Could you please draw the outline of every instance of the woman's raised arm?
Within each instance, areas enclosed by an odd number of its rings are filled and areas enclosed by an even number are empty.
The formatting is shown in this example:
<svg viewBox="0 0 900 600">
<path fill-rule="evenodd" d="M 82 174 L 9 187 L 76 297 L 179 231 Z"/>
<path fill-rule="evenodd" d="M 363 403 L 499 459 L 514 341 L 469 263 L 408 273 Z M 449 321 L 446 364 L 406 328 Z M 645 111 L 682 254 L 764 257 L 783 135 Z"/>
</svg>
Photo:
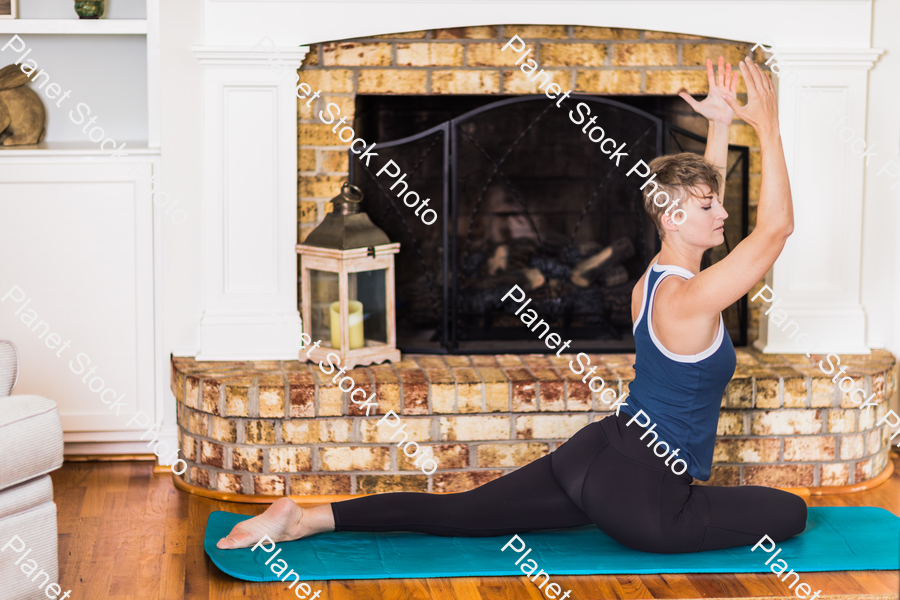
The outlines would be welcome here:
<svg viewBox="0 0 900 600">
<path fill-rule="evenodd" d="M 739 65 L 748 89 L 748 102 L 744 107 L 738 104 L 733 93 L 727 92 L 721 95 L 738 117 L 755 128 L 760 141 L 762 166 L 761 185 L 756 227 L 753 232 L 722 260 L 690 279 L 683 289 L 682 299 L 690 306 L 702 307 L 702 312 L 714 315 L 722 311 L 748 292 L 768 271 L 780 254 L 787 239 L 793 231 L 793 211 L 789 179 L 779 129 L 775 91 L 771 79 L 748 58 Z"/>
<path fill-rule="evenodd" d="M 718 69 L 714 73 L 712 59 L 707 59 L 707 69 L 709 89 L 707 97 L 702 101 L 698 102 L 685 91 L 680 91 L 679 96 L 687 102 L 697 113 L 708 119 L 709 123 L 704 158 L 715 167 L 719 175 L 720 184 L 719 189 L 719 199 L 723 200 L 724 196 L 729 130 L 734 114 L 733 109 L 723 98 L 723 94 L 735 95 L 737 84 L 737 73 L 733 74 L 730 63 L 726 63 L 723 56 L 718 57 Z"/>
</svg>

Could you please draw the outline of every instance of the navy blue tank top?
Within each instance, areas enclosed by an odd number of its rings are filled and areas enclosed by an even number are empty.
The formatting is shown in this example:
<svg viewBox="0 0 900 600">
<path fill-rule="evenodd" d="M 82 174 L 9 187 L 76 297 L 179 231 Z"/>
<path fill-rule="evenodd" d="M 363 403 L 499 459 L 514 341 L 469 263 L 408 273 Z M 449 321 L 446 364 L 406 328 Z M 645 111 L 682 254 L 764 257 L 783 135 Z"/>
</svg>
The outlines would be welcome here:
<svg viewBox="0 0 900 600">
<path fill-rule="evenodd" d="M 688 355 L 675 354 L 666 349 L 655 335 L 652 326 L 653 299 L 657 288 L 666 276 L 674 275 L 689 279 L 694 275 L 683 267 L 653 264 L 645 277 L 641 310 L 634 327 L 636 353 L 635 378 L 629 387 L 628 407 L 620 409 L 633 417 L 640 409 L 655 423 L 659 438 L 667 443 L 671 449 L 680 448 L 679 457 L 687 462 L 687 472 L 696 479 L 704 481 L 709 479 L 716 436 L 719 413 L 725 387 L 733 376 L 736 364 L 735 351 L 720 314 L 717 336 L 711 346 L 698 354 Z"/>
</svg>

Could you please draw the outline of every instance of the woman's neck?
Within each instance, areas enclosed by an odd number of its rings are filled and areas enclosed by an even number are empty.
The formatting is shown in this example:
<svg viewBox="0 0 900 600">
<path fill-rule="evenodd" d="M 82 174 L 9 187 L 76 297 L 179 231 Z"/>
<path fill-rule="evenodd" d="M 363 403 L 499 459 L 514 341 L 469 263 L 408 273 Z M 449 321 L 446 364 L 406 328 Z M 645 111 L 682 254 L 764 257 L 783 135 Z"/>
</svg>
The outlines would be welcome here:
<svg viewBox="0 0 900 600">
<path fill-rule="evenodd" d="M 658 255 L 657 264 L 662 265 L 669 265 L 682 267 L 695 275 L 699 274 L 702 256 L 704 251 L 697 248 L 682 249 L 676 248 L 664 241 L 662 245 L 662 249 Z"/>
</svg>

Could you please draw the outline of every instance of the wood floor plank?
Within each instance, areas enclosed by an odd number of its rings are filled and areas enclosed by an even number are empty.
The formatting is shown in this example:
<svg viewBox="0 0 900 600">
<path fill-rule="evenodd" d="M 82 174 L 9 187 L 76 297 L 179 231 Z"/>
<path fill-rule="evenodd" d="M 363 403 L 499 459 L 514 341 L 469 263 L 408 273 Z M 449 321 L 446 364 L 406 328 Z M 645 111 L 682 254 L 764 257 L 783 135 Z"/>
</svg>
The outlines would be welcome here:
<svg viewBox="0 0 900 600">
<path fill-rule="evenodd" d="M 456 577 L 452 578 L 433 578 L 426 580 L 430 594 L 430 598 L 456 598 L 462 600 L 483 600 L 479 590 L 479 582 L 480 578 L 474 577 Z"/>
<path fill-rule="evenodd" d="M 873 594 L 888 594 L 897 592 L 900 588 L 900 571 L 890 571 L 868 572 L 860 571 L 847 573 L 868 593 Z"/>
<path fill-rule="evenodd" d="M 386 579 L 378 581 L 383 600 L 429 600 L 431 597 L 427 584 L 427 579 L 418 578 L 416 579 Z"/>
<path fill-rule="evenodd" d="M 530 594 L 530 590 L 524 586 L 523 581 L 531 585 L 530 581 L 527 581 L 524 576 L 518 577 L 482 577 L 479 586 L 480 594 L 483 600 L 511 600 L 525 598 L 533 599 L 535 597 Z"/>
<path fill-rule="evenodd" d="M 121 519 L 106 519 L 98 537 L 91 566 L 92 574 L 92 583 L 98 592 L 102 592 L 105 596 L 131 596 L 131 586 L 129 581 L 136 573 L 140 549 L 138 535 L 131 528 L 137 526 Z M 130 568 L 124 569 L 119 567 L 123 564 L 128 564 Z"/>
<path fill-rule="evenodd" d="M 693 598 L 700 597 L 701 593 L 691 584 L 689 576 L 685 574 L 653 574 L 641 576 L 642 581 L 647 588 L 651 598 Z"/>
<path fill-rule="evenodd" d="M 176 490 L 169 475 L 154 475 L 150 462 L 127 463 L 67 463 L 51 475 L 58 509 L 60 586 L 72 590 L 70 600 L 219 600 L 294 597 L 282 582 L 245 582 L 228 576 L 213 565 L 202 548 L 208 514 L 217 510 L 253 515 L 264 512 L 266 505 L 224 503 L 192 496 Z M 569 600 L 621 598 L 669 600 L 679 598 L 794 598 L 793 591 L 773 573 L 746 573 L 738 574 L 696 574 L 551 576 L 563 590 L 572 590 Z M 424 600 L 458 598 L 462 600 L 541 600 L 547 596 L 525 575 L 514 577 L 479 577 L 360 580 L 310 582 L 314 589 L 325 589 L 319 600 Z M 800 580 L 821 591 L 821 597 L 895 597 L 900 586 L 900 570 L 803 573 Z M 900 515 L 900 460 L 895 460 L 896 472 L 883 486 L 858 494 L 811 497 L 809 506 L 879 506 Z"/>
<path fill-rule="evenodd" d="M 621 598 L 638 599 L 651 599 L 652 597 L 648 589 L 642 580 L 642 576 L 638 575 L 616 575 L 613 579 L 615 589 L 617 590 L 617 596 Z"/>
<path fill-rule="evenodd" d="M 371 580 L 341 580 L 339 581 L 330 581 L 327 590 L 328 597 L 334 600 L 380 600 L 381 590 L 371 584 Z M 320 599 L 326 595 L 324 592 L 320 597 Z"/>
<path fill-rule="evenodd" d="M 78 529 L 80 523 L 72 527 L 74 533 L 62 535 L 58 545 L 59 561 L 59 585 L 64 590 L 72 590 L 71 599 L 80 600 L 83 596 L 84 583 L 81 578 L 83 572 L 81 566 L 86 556 L 89 556 L 90 549 L 81 538 L 81 534 Z"/>
<path fill-rule="evenodd" d="M 607 575 L 601 576 L 577 576 L 570 586 L 563 588 L 565 592 L 571 590 L 571 594 L 568 599 L 595 598 L 617 598 L 618 596 L 611 576 Z"/>
<path fill-rule="evenodd" d="M 140 523 L 139 542 L 140 553 L 137 559 L 138 564 L 137 575 L 132 577 L 129 586 L 134 596 L 139 600 L 152 600 L 155 595 L 153 588 L 139 584 L 143 581 L 162 581 L 162 563 L 161 559 L 165 552 L 165 521 L 161 519 L 154 519 L 146 518 Z"/>
<path fill-rule="evenodd" d="M 735 576 L 749 595 L 763 597 L 767 596 L 778 597 L 786 597 L 793 594 L 777 577 L 774 573 L 742 573 Z"/>
<path fill-rule="evenodd" d="M 852 573 L 848 572 L 837 572 L 833 573 L 809 573 L 801 574 L 801 581 L 808 583 L 814 592 L 820 589 L 822 590 L 822 595 L 829 595 L 837 593 L 846 594 L 863 594 L 868 592 L 857 580 L 852 577 Z M 780 582 L 784 589 L 788 589 L 788 583 Z"/>
<path fill-rule="evenodd" d="M 96 481 L 93 475 L 86 481 L 84 488 L 85 492 L 82 503 L 80 515 L 81 518 L 96 518 L 104 516 L 103 507 L 108 490 L 103 485 L 103 481 Z"/>
<path fill-rule="evenodd" d="M 161 577 L 159 586 L 151 589 L 157 589 L 158 592 L 156 596 L 157 600 L 167 600 L 182 597 L 185 568 L 185 558 L 183 554 L 166 553 L 162 558 L 161 571 Z"/>
<path fill-rule="evenodd" d="M 559 596 L 562 597 L 562 595 L 571 590 L 571 593 L 567 600 L 574 598 L 582 598 L 583 596 L 578 593 L 581 585 L 590 585 L 591 581 L 591 576 L 565 575 L 554 575 L 550 581 L 558 584 L 562 590 Z"/>
<path fill-rule="evenodd" d="M 99 575 L 94 572 L 95 556 L 98 546 L 98 541 L 102 535 L 102 519 L 94 517 L 79 519 L 79 526 L 74 535 L 74 551 L 76 560 L 73 568 L 69 571 L 75 578 L 71 583 L 67 582 L 66 587 L 79 591 L 83 598 L 102 597 L 102 594 L 97 595 L 97 590 L 101 589 L 103 583 Z"/>
<path fill-rule="evenodd" d="M 451 588 L 454 592 L 454 598 L 465 598 L 468 600 L 485 600 L 481 594 L 480 589 L 480 578 L 474 577 L 466 577 L 464 578 L 451 578 Z M 446 596 L 434 596 L 434 598 L 446 598 Z"/>
<path fill-rule="evenodd" d="M 74 535 L 70 533 L 58 535 L 58 557 L 66 557 L 66 560 L 60 559 L 58 563 L 58 576 L 57 580 L 60 586 L 64 586 L 64 582 L 73 580 L 75 576 L 71 571 L 71 561 L 67 559 L 71 558 L 75 544 Z M 63 587 L 62 592 L 65 592 L 67 588 Z"/>
<path fill-rule="evenodd" d="M 95 471 L 94 463 L 64 463 L 64 467 L 51 473 L 51 478 L 53 481 L 55 490 L 58 486 L 65 487 L 85 487 L 89 478 Z"/>
<path fill-rule="evenodd" d="M 897 587 L 889 588 L 883 580 L 873 574 L 862 572 L 858 575 L 852 572 L 846 573 L 846 578 L 851 579 L 856 586 L 865 590 L 866 594 L 882 594 L 892 592 L 897 593 Z M 826 592 L 823 589 L 823 594 Z"/>
<path fill-rule="evenodd" d="M 179 518 L 167 518 L 165 521 L 165 529 L 164 552 L 167 554 L 177 554 L 182 555 L 185 553 L 187 545 L 187 526 L 188 520 Z"/>
<path fill-rule="evenodd" d="M 269 583 L 247 582 L 241 581 L 235 586 L 235 579 L 228 576 L 217 569 L 214 564 L 210 564 L 209 595 L 210 600 L 231 600 L 237 598 L 251 597 L 270 598 L 275 598 L 284 593 L 286 586 L 279 583 Z"/>
<path fill-rule="evenodd" d="M 203 541 L 207 514 L 203 509 L 202 500 L 196 497 L 189 497 L 187 511 L 187 544 L 184 593 L 184 597 L 199 600 L 210 600 L 209 571 L 211 564 L 203 549 Z"/>
<path fill-rule="evenodd" d="M 54 487 L 57 491 L 54 495 L 57 500 L 57 521 L 58 525 L 57 530 L 59 534 L 69 534 L 74 533 L 79 525 L 79 520 L 87 490 L 83 487 L 73 487 L 65 489 L 65 502 L 60 503 L 58 500 L 61 495 L 58 488 Z"/>
</svg>

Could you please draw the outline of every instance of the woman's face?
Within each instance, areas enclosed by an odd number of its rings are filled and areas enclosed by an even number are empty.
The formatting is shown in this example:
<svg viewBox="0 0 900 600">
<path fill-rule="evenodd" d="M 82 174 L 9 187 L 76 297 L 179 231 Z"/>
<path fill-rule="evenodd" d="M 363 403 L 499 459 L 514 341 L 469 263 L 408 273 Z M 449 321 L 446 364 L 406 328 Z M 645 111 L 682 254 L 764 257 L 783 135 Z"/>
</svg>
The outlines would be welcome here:
<svg viewBox="0 0 900 600">
<path fill-rule="evenodd" d="M 670 210 L 668 216 L 663 215 L 663 222 L 670 231 L 677 230 L 679 237 L 685 242 L 706 248 L 716 247 L 724 242 L 724 223 L 729 215 L 721 203 L 717 194 L 713 193 L 705 183 L 695 188 L 685 190 L 686 196 L 677 206 L 686 212 L 675 214 L 675 209 Z"/>
</svg>

